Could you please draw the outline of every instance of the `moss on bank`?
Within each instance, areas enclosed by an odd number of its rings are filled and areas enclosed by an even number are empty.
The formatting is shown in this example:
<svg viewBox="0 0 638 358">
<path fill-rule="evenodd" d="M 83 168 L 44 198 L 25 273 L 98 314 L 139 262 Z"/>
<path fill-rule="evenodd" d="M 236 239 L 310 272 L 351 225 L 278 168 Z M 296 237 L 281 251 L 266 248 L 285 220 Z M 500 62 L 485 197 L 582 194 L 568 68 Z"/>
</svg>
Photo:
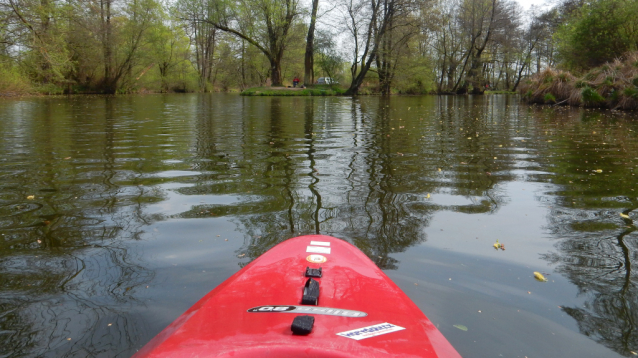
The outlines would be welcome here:
<svg viewBox="0 0 638 358">
<path fill-rule="evenodd" d="M 574 106 L 628 110 L 638 110 L 638 51 L 627 54 L 623 57 L 605 65 L 592 69 L 580 77 L 575 76 L 568 72 L 552 69 L 547 69 L 535 75 L 528 80 L 519 88 L 519 92 L 525 101 L 530 103 L 553 104 L 566 104 Z"/>
<path fill-rule="evenodd" d="M 346 92 L 344 89 L 336 85 L 316 85 L 306 88 L 275 87 L 255 87 L 247 89 L 241 92 L 241 95 L 246 96 L 329 96 L 342 95 Z"/>
</svg>

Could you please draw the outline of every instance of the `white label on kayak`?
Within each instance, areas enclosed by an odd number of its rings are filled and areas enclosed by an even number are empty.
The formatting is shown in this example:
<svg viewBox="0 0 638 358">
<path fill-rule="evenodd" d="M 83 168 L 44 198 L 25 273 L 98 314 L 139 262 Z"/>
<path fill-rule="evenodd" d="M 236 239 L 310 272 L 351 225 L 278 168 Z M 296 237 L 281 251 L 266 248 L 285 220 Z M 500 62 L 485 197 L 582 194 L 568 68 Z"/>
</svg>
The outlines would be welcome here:
<svg viewBox="0 0 638 358">
<path fill-rule="evenodd" d="M 330 242 L 311 241 L 310 244 L 310 245 L 319 246 L 330 246 Z"/>
<path fill-rule="evenodd" d="M 308 306 L 278 305 L 273 305 L 271 306 L 259 306 L 248 309 L 247 312 L 254 313 L 262 313 L 266 312 L 277 313 L 302 313 L 320 315 L 325 315 L 347 317 L 357 318 L 358 317 L 366 317 L 367 313 L 361 311 L 333 308 L 328 307 Z"/>
<path fill-rule="evenodd" d="M 393 332 L 404 330 L 405 328 L 388 323 L 383 323 L 375 325 L 366 327 L 358 329 L 353 330 L 339 333 L 336 334 L 343 337 L 350 338 L 356 340 L 360 340 Z"/>
<path fill-rule="evenodd" d="M 311 246 L 307 246 L 307 248 L 306 252 L 309 253 L 329 254 L 331 253 L 331 248 L 327 247 Z"/>
</svg>

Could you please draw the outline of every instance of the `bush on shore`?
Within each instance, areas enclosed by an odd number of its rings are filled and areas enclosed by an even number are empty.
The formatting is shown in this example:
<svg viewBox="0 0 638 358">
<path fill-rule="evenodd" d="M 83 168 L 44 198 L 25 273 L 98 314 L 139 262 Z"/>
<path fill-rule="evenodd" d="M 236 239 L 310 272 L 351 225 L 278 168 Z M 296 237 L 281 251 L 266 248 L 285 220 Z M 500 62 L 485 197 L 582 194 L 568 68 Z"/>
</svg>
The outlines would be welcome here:
<svg viewBox="0 0 638 358">
<path fill-rule="evenodd" d="M 14 68 L 8 68 L 0 66 L 0 96 L 16 96 L 28 94 L 33 92 L 33 89 L 28 80 L 20 73 Z"/>
<path fill-rule="evenodd" d="M 577 77 L 566 71 L 547 69 L 533 76 L 519 88 L 519 92 L 527 102 L 545 104 L 568 104 L 574 106 L 605 108 L 627 110 L 638 110 L 638 50 L 613 61 L 592 69 L 581 77 Z"/>
</svg>

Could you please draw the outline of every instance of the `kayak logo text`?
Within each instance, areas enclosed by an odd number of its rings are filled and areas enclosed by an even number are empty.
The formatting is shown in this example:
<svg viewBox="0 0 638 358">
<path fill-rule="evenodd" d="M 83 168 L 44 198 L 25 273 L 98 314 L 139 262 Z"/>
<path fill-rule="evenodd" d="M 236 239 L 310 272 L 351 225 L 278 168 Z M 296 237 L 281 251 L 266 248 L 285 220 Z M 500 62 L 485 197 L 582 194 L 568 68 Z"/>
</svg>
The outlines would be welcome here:
<svg viewBox="0 0 638 358">
<path fill-rule="evenodd" d="M 321 315 L 326 315 L 348 317 L 363 317 L 367 316 L 367 313 L 359 311 L 325 307 L 309 306 L 279 305 L 273 305 L 269 306 L 260 306 L 248 309 L 247 312 L 254 313 L 272 312 L 273 313 L 301 313 Z"/>
<path fill-rule="evenodd" d="M 356 340 L 360 340 L 389 333 L 406 329 L 387 322 L 379 324 L 349 331 L 338 333 L 336 334 L 343 337 L 350 338 Z"/>
</svg>

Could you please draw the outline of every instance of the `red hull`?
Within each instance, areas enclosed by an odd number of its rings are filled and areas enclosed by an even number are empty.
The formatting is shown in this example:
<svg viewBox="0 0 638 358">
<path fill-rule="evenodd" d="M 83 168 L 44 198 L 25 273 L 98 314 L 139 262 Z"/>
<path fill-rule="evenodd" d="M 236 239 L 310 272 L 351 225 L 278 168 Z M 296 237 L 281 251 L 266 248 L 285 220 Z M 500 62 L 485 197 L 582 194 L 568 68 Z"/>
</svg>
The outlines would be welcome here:
<svg viewBox="0 0 638 358">
<path fill-rule="evenodd" d="M 403 357 L 436 357 L 455 358 L 460 356 L 438 330 L 409 298 L 362 252 L 347 242 L 329 236 L 309 235 L 287 240 L 268 251 L 214 289 L 142 348 L 134 357 Z M 322 268 L 322 277 L 314 279 L 319 282 L 320 290 L 317 306 L 301 305 L 304 287 L 307 279 L 304 275 L 306 268 Z M 309 335 L 292 335 L 291 326 L 294 318 L 300 315 L 311 315 L 316 319 Z M 322 263 L 308 262 L 311 255 L 310 261 L 326 261 Z"/>
</svg>

